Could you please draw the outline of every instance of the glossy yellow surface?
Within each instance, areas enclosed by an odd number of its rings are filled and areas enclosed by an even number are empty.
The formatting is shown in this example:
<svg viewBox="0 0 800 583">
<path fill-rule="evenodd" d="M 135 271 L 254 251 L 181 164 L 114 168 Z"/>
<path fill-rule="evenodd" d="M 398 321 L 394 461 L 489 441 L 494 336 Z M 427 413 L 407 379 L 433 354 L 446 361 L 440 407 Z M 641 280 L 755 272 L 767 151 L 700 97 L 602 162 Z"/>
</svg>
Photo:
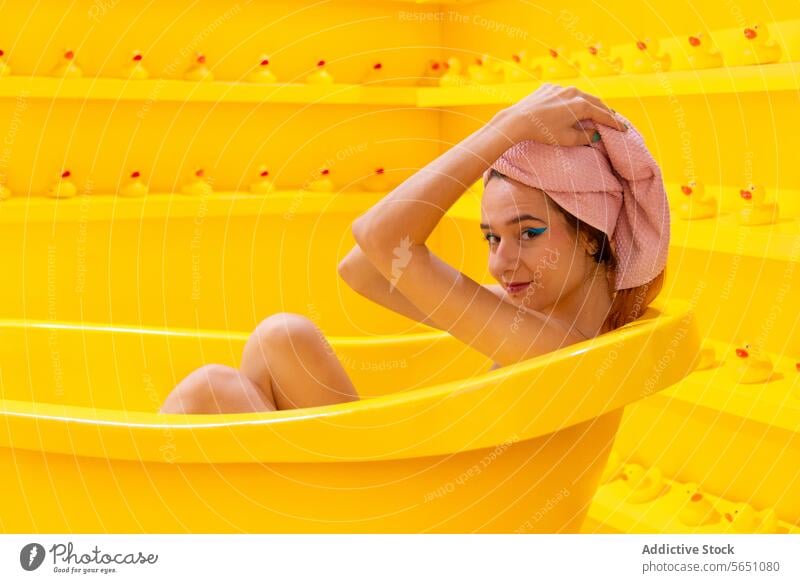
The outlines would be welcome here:
<svg viewBox="0 0 800 583">
<path fill-rule="evenodd" d="M 703 532 L 764 531 L 793 532 L 800 524 L 800 330 L 800 276 L 795 268 L 800 252 L 800 134 L 786 120 L 796 113 L 800 52 L 800 16 L 792 4 L 749 1 L 723 12 L 713 0 L 659 3 L 634 12 L 624 0 L 535 5 L 512 0 L 431 2 L 166 2 L 149 4 L 47 0 L 33 7 L 16 1 L 4 6 L 0 29 L 0 251 L 5 279 L 0 289 L 0 412 L 8 429 L 0 437 L 0 462 L 8 493 L 0 502 L 2 531 L 83 532 L 558 532 L 610 532 L 688 532 L 680 518 L 685 484 L 697 484 L 722 515 L 741 509 L 734 527 L 720 519 Z M 548 47 L 585 64 L 588 44 L 600 43 L 618 72 L 564 66 L 564 82 L 599 95 L 638 126 L 662 168 L 673 213 L 667 283 L 652 311 L 630 328 L 488 375 L 489 360 L 452 339 L 364 300 L 338 278 L 335 267 L 352 245 L 349 222 L 391 188 L 506 106 L 540 86 L 535 67 L 506 76 L 519 82 L 492 84 L 415 82 L 432 60 L 459 59 L 466 75 L 478 56 L 496 59 L 509 70 L 511 54 L 524 54 L 527 66 L 547 58 Z M 237 364 L 246 335 L 262 319 L 280 310 L 306 314 L 330 337 L 364 402 L 268 415 L 165 417 L 154 413 L 177 379 L 206 362 Z M 478 229 L 480 191 L 467 192 L 429 240 L 434 251 L 477 281 L 487 283 L 486 250 Z M 667 486 L 632 504 L 618 477 L 596 490 L 613 440 L 616 466 L 636 464 Z M 775 365 L 769 382 L 739 383 L 735 347 L 756 342 Z M 705 218 L 681 220 L 682 184 L 694 179 L 720 204 Z M 723 67 L 691 68 L 687 37 L 702 32 L 720 50 Z M 768 206 L 742 223 L 740 191 L 752 183 L 763 186 Z M 180 193 L 196 168 L 203 168 L 214 193 Z M 701 343 L 716 348 L 710 368 L 689 373 Z M 252 73 L 265 54 L 278 83 L 252 82 Z M 200 52 L 214 80 L 186 80 Z M 306 83 L 323 59 L 334 83 Z M 330 168 L 329 192 L 312 192 L 321 168 Z M 741 31 L 754 23 L 768 33 L 749 45 Z M 377 60 L 382 64 L 380 84 L 361 84 Z M 658 39 L 652 56 L 636 52 L 640 38 Z M 251 189 L 268 169 L 270 184 Z M 73 66 L 65 67 L 65 51 L 74 51 Z M 69 169 L 69 187 L 59 179 Z"/>
<path fill-rule="evenodd" d="M 155 413 L 165 392 L 179 376 L 206 361 L 235 365 L 247 336 L 242 334 L 6 321 L 2 322 L 3 399 L 1 415 L 7 430 L 0 438 L 0 463 L 7 478 L 1 509 L 5 531 L 74 531 L 435 532 L 577 531 L 597 485 L 624 406 L 675 382 L 685 374 L 698 342 L 691 315 L 680 303 L 649 310 L 641 319 L 617 332 L 487 374 L 489 362 L 443 332 L 378 338 L 334 337 L 331 342 L 364 398 L 359 402 L 263 414 L 215 415 L 162 415 Z M 525 527 L 561 491 L 562 502 Z M 658 361 L 670 349 L 675 357 L 663 368 Z M 612 349 L 630 355 L 609 363 Z"/>
</svg>

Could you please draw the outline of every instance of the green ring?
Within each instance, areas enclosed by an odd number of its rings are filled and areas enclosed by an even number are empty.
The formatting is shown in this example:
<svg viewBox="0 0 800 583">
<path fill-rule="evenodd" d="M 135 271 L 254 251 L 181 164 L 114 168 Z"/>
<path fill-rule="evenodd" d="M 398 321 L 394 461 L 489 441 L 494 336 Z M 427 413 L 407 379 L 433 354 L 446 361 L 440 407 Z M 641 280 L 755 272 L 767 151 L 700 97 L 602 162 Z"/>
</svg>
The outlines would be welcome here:
<svg viewBox="0 0 800 583">
<path fill-rule="evenodd" d="M 602 138 L 597 130 L 595 130 L 591 137 L 591 140 L 593 143 L 598 141 Z"/>
</svg>

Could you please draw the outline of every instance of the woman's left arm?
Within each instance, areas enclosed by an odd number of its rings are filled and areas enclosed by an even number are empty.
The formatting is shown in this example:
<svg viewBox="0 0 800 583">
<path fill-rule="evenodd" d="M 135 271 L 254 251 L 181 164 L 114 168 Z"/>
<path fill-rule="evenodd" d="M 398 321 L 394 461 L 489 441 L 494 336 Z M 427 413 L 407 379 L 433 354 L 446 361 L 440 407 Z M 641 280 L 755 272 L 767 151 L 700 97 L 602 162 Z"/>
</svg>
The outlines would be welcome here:
<svg viewBox="0 0 800 583">
<path fill-rule="evenodd" d="M 359 246 L 376 268 L 407 298 L 440 327 L 504 366 L 561 347 L 569 339 L 569 332 L 540 313 L 512 305 L 439 259 L 427 248 L 426 241 L 446 212 L 467 189 L 481 177 L 484 171 L 510 147 L 522 140 L 535 139 L 559 145 L 589 144 L 591 137 L 576 125 L 579 120 L 588 119 L 623 129 L 617 119 L 598 99 L 575 89 L 546 85 L 518 103 L 499 112 L 489 122 L 410 177 L 354 222 L 352 226 L 353 235 Z M 516 333 L 522 327 L 526 334 Z"/>
</svg>

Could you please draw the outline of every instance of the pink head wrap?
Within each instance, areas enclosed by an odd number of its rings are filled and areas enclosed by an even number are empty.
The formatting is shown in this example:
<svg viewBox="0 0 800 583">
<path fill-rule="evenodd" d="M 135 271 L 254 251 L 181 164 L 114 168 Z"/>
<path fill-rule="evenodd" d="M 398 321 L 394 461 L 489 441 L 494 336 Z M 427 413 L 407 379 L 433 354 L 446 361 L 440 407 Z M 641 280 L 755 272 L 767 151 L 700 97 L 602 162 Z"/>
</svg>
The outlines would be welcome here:
<svg viewBox="0 0 800 583">
<path fill-rule="evenodd" d="M 587 120 L 580 123 L 592 133 L 594 127 L 602 138 L 588 146 L 558 146 L 532 141 L 521 142 L 507 150 L 483 175 L 483 186 L 487 182 L 492 168 L 521 183 L 542 190 L 563 208 L 581 220 L 602 231 L 608 236 L 618 261 L 615 290 L 637 287 L 654 279 L 666 266 L 670 232 L 669 208 L 660 169 L 646 147 L 640 133 L 623 117 L 618 114 L 619 118 L 628 123 L 629 129 L 625 132 Z"/>
</svg>

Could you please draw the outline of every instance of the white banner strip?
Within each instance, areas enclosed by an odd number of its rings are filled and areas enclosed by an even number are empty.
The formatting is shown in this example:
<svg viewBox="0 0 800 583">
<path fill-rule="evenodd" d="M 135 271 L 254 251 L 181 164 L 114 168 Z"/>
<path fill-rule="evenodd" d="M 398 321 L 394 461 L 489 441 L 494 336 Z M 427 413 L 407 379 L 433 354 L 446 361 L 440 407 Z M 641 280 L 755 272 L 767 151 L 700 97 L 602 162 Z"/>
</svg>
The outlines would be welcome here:
<svg viewBox="0 0 800 583">
<path fill-rule="evenodd" d="M 82 581 L 175 581 L 195 574 L 203 581 L 218 577 L 231 581 L 261 580 L 286 582 L 416 582 L 582 581 L 637 581 L 800 582 L 800 536 L 794 535 L 1 535 L 0 540 L 0 582 L 61 580 Z"/>
</svg>

